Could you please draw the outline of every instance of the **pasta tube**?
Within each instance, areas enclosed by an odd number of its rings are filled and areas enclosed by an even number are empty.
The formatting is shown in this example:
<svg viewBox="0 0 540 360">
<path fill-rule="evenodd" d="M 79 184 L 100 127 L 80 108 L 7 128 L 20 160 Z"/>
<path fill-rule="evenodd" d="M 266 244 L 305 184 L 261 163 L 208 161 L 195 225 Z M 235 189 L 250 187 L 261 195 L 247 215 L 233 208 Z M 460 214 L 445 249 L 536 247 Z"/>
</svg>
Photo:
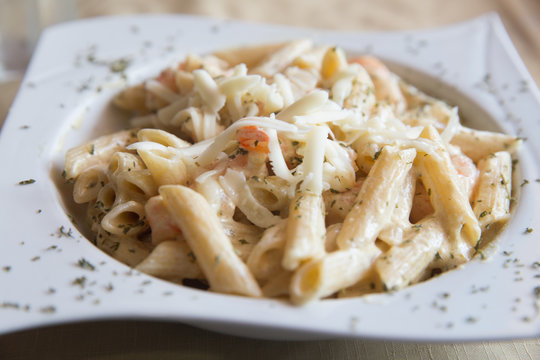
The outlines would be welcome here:
<svg viewBox="0 0 540 360">
<path fill-rule="evenodd" d="M 147 274 L 171 281 L 180 282 L 185 278 L 193 279 L 198 278 L 202 278 L 202 274 L 200 269 L 193 257 L 190 249 L 184 241 L 165 241 L 156 246 L 147 257 L 135 267 L 136 269 Z"/>
<path fill-rule="evenodd" d="M 489 155 L 479 162 L 480 176 L 476 193 L 473 202 L 473 207 L 474 213 L 483 229 L 496 222 L 504 222 L 508 220 L 510 216 L 510 205 L 512 182 L 512 160 L 510 154 L 505 151 Z"/>
<path fill-rule="evenodd" d="M 375 268 L 379 275 L 383 284 L 383 288 L 387 290 L 396 290 L 404 287 L 408 285 L 417 278 L 433 259 L 436 253 L 440 247 L 446 236 L 443 228 L 439 220 L 435 217 L 430 217 L 414 225 L 410 231 L 406 234 L 406 238 L 402 244 L 393 246 L 385 253 L 380 256 L 375 262 Z"/>
<path fill-rule="evenodd" d="M 213 291 L 257 297 L 263 296 L 261 290 L 248 268 L 235 253 L 230 241 L 225 234 L 217 216 L 203 196 L 188 188 L 180 185 L 164 185 L 159 190 L 165 205 L 171 213 L 174 220 L 181 230 L 188 244 L 192 250 L 202 271 L 205 275 Z"/>
<path fill-rule="evenodd" d="M 418 156 L 422 182 L 427 190 L 436 213 L 444 220 L 444 226 L 446 231 L 449 235 L 450 241 L 455 242 L 465 241 L 471 247 L 475 246 L 480 237 L 481 232 L 479 224 L 468 200 L 468 195 L 464 193 L 458 181 L 457 173 L 448 153 L 445 149 L 441 138 L 434 126 L 428 125 L 421 134 L 421 137 L 434 141 L 436 147 L 433 154 L 420 152 Z"/>
<path fill-rule="evenodd" d="M 378 238 L 390 245 L 394 245 L 402 243 L 404 231 L 411 227 L 409 219 L 416 187 L 416 170 L 411 169 L 407 175 L 402 187 L 399 191 L 395 208 L 392 212 L 390 225 L 379 233 Z"/>
<path fill-rule="evenodd" d="M 475 162 L 476 162 L 492 154 L 501 151 L 507 151 L 514 154 L 521 145 L 522 140 L 513 136 L 505 134 L 487 131 L 472 129 L 463 126 L 459 126 L 451 141 L 451 143 L 460 147 L 463 152 Z"/>
<path fill-rule="evenodd" d="M 380 231 L 387 227 L 391 220 L 391 215 L 395 208 L 399 193 L 415 158 L 416 153 L 415 149 L 400 150 L 396 147 L 386 146 L 382 150 L 364 182 L 351 210 L 345 219 L 337 238 L 337 243 L 340 249 L 348 249 L 354 247 L 361 248 L 367 244 L 374 242 Z"/>
<path fill-rule="evenodd" d="M 325 253 L 325 229 L 323 204 L 321 196 L 305 192 L 297 194 L 289 209 L 289 216 L 287 221 L 286 234 L 286 243 L 282 265 L 286 270 L 294 270 L 303 262 L 313 258 L 317 258 Z"/>
<path fill-rule="evenodd" d="M 86 169 L 90 167 L 108 162 L 111 156 L 115 153 L 124 149 L 128 145 L 136 141 L 136 131 L 130 130 L 125 130 L 113 134 L 102 136 L 86 144 L 67 150 L 64 171 L 64 176 L 66 180 L 74 180 Z"/>
<path fill-rule="evenodd" d="M 330 295 L 341 289 L 348 287 L 354 284 L 363 277 L 370 267 L 375 258 L 380 254 L 380 250 L 374 244 L 365 246 L 361 249 L 355 248 L 350 248 L 346 250 L 339 250 L 328 254 L 320 258 L 309 261 L 300 267 L 294 274 L 291 279 L 290 290 L 291 301 L 296 304 L 301 304 Z"/>
</svg>

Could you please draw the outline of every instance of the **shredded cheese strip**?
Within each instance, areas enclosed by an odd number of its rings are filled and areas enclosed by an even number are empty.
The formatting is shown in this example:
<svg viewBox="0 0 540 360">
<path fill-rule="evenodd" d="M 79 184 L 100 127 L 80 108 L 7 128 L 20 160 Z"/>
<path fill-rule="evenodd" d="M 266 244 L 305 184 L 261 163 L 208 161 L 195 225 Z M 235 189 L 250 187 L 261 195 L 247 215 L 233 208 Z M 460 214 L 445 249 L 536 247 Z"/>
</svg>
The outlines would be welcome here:
<svg viewBox="0 0 540 360">
<path fill-rule="evenodd" d="M 179 100 L 180 98 L 175 92 L 169 89 L 168 88 L 157 81 L 153 80 L 149 80 L 146 84 L 146 86 L 148 90 L 164 100 L 170 103 L 173 103 Z"/>
<path fill-rule="evenodd" d="M 236 122 L 215 138 L 213 143 L 199 156 L 198 161 L 201 166 L 205 166 L 214 161 L 217 156 L 227 145 L 229 141 L 233 140 L 237 130 L 242 127 L 252 125 L 270 128 L 288 132 L 295 132 L 298 127 L 275 119 L 267 118 L 262 118 L 252 117 L 250 118 L 245 118 Z"/>
<path fill-rule="evenodd" d="M 304 181 L 303 182 L 301 188 L 306 191 L 315 194 L 322 194 L 323 165 L 325 150 L 325 141 L 328 135 L 328 130 L 323 127 L 313 127 L 307 136 L 305 154 L 303 162 Z"/>
<path fill-rule="evenodd" d="M 269 149 L 269 159 L 273 170 L 276 175 L 291 183 L 295 183 L 295 178 L 291 173 L 288 168 L 281 149 L 279 145 L 279 141 L 276 129 L 268 129 L 267 132 L 269 137 L 269 141 L 268 145 Z"/>
<path fill-rule="evenodd" d="M 245 175 L 241 172 L 229 169 L 224 176 L 220 177 L 220 183 L 227 194 L 241 211 L 243 211 L 249 220 L 256 225 L 262 228 L 266 228 L 278 224 L 281 220 L 281 218 L 272 214 L 268 209 L 263 206 L 255 199 L 246 183 Z"/>
</svg>

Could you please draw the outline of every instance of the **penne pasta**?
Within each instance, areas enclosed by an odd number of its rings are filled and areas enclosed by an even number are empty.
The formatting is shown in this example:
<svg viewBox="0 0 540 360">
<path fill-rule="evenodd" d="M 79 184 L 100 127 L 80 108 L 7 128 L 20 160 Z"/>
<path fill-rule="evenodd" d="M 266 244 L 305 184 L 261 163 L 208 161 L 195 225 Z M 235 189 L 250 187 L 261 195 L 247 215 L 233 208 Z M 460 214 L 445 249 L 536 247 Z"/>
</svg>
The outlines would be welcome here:
<svg viewBox="0 0 540 360">
<path fill-rule="evenodd" d="M 167 280 L 179 283 L 184 279 L 199 279 L 203 278 L 202 272 L 193 257 L 190 247 L 182 241 L 176 241 L 165 241 L 158 244 L 146 258 L 135 267 L 139 271 Z"/>
<path fill-rule="evenodd" d="M 291 204 L 289 210 L 289 215 L 286 228 L 286 241 L 282 266 L 288 270 L 294 270 L 303 262 L 322 256 L 325 252 L 325 236 L 324 209 L 321 195 L 317 195 L 307 192 L 299 192 Z"/>
<path fill-rule="evenodd" d="M 286 239 L 286 220 L 274 226 L 266 229 L 259 242 L 254 247 L 247 260 L 247 265 L 257 280 L 264 282 L 267 281 L 282 270 L 281 265 Z"/>
<path fill-rule="evenodd" d="M 513 166 L 521 140 L 515 136 L 461 126 L 459 108 L 431 96 L 400 79 L 380 59 L 362 54 L 352 57 L 339 47 L 315 44 L 307 38 L 275 44 L 254 45 L 217 51 L 206 55 L 189 54 L 142 83 L 123 89 L 111 102 L 131 114 L 131 129 L 103 136 L 66 151 L 64 178 L 73 185 L 73 201 L 86 206 L 85 218 L 99 248 L 128 265 L 153 276 L 188 286 L 194 281 L 214 292 L 247 296 L 286 299 L 297 305 L 320 299 L 357 296 L 401 289 L 467 262 L 491 242 L 511 216 Z"/>
<path fill-rule="evenodd" d="M 510 216 L 510 206 L 512 183 L 512 160 L 509 152 L 502 151 L 487 156 L 479 162 L 480 177 L 478 183 L 478 187 L 473 202 L 473 209 L 474 213 L 477 218 L 482 229 L 488 228 L 492 224 L 500 222 L 506 222 Z"/>
<path fill-rule="evenodd" d="M 437 215 L 444 219 L 444 227 L 450 238 L 449 240 L 455 243 L 465 242 L 459 249 L 464 249 L 467 243 L 472 249 L 480 238 L 481 230 L 479 224 L 466 195 L 458 183 L 457 172 L 451 161 L 448 153 L 445 149 L 441 139 L 438 133 L 433 126 L 427 126 L 424 130 L 421 136 L 435 142 L 434 154 L 420 152 L 419 156 L 421 179 L 427 191 Z"/>
<path fill-rule="evenodd" d="M 406 179 L 416 154 L 414 149 L 401 150 L 388 146 L 383 148 L 365 180 L 352 208 L 344 220 L 336 241 L 340 249 L 361 248 L 374 242 L 380 232 L 391 223 L 391 216 L 396 206 L 399 192 Z"/>
<path fill-rule="evenodd" d="M 87 169 L 78 176 L 74 184 L 73 195 L 74 201 L 79 204 L 89 202 L 97 198 L 99 192 L 105 185 L 108 182 L 107 175 L 102 166 L 94 166 Z"/>
<path fill-rule="evenodd" d="M 130 130 L 125 130 L 110 135 L 106 135 L 80 146 L 71 149 L 67 151 L 63 176 L 67 180 L 74 180 L 85 170 L 90 167 L 103 164 L 108 162 L 110 157 L 119 151 L 122 151 L 128 145 L 136 141 L 136 131 Z"/>
<path fill-rule="evenodd" d="M 291 301 L 296 304 L 301 304 L 330 295 L 344 288 L 351 286 L 361 279 L 363 275 L 367 272 L 375 258 L 379 255 L 380 250 L 374 245 L 366 245 L 363 249 L 355 248 L 335 251 L 320 258 L 312 260 L 303 265 L 295 272 L 291 280 L 290 287 L 290 291 Z"/>
<path fill-rule="evenodd" d="M 403 240 L 404 232 L 410 228 L 411 224 L 409 220 L 416 188 L 416 170 L 410 169 L 398 193 L 398 197 L 395 208 L 393 209 L 390 220 L 390 225 L 381 231 L 378 236 L 379 239 L 390 245 L 395 245 L 400 244 Z"/>
<path fill-rule="evenodd" d="M 476 162 L 489 155 L 501 151 L 516 152 L 522 143 L 521 139 L 510 135 L 493 132 L 477 130 L 461 126 L 452 139 L 451 143 L 457 146 L 469 157 Z"/>
<path fill-rule="evenodd" d="M 166 206 L 170 212 L 175 222 L 181 229 L 188 244 L 192 250 L 203 273 L 214 291 L 260 297 L 262 293 L 257 283 L 247 267 L 235 253 L 231 244 L 224 232 L 216 215 L 203 197 L 191 189 L 178 185 L 167 185 L 160 188 L 160 193 Z"/>
<path fill-rule="evenodd" d="M 383 284 L 383 288 L 387 290 L 396 290 L 404 287 L 415 281 L 434 258 L 446 236 L 444 230 L 439 220 L 435 217 L 431 217 L 423 220 L 409 229 L 405 236 L 405 240 L 401 244 L 392 246 L 389 250 L 381 255 L 375 262 L 374 266 Z"/>
</svg>

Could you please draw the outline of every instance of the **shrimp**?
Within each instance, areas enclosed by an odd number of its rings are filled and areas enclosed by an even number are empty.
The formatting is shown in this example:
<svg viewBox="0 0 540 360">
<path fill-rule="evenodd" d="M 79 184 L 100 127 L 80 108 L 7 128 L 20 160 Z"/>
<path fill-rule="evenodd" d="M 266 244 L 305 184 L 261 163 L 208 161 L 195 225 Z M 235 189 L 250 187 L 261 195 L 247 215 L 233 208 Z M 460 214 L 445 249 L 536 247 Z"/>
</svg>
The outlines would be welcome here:
<svg viewBox="0 0 540 360">
<path fill-rule="evenodd" d="M 168 103 L 151 92 L 147 90 L 144 83 L 126 89 L 121 92 L 115 97 L 113 101 L 115 105 L 122 109 L 134 112 L 138 114 L 146 114 L 154 110 L 157 110 L 169 104 Z M 176 93 L 180 93 L 176 78 L 176 71 L 170 68 L 163 70 L 163 71 L 154 79 L 170 90 Z"/>
<path fill-rule="evenodd" d="M 375 96 L 377 100 L 387 102 L 391 104 L 396 112 L 401 113 L 406 109 L 406 101 L 400 89 L 398 78 L 390 72 L 390 71 L 381 61 L 374 57 L 370 56 L 362 56 L 349 61 L 352 63 L 358 63 L 364 67 L 372 79 L 375 89 Z"/>
<path fill-rule="evenodd" d="M 236 139 L 238 142 L 238 148 L 231 153 L 225 167 L 240 168 L 244 171 L 247 178 L 254 176 L 259 177 L 268 175 L 268 170 L 266 164 L 269 151 L 268 142 L 269 144 L 269 137 L 263 130 L 256 126 L 252 125 L 247 125 L 237 130 Z"/>
<path fill-rule="evenodd" d="M 176 224 L 164 204 L 162 197 L 158 195 L 150 198 L 145 205 L 145 211 L 148 222 L 152 231 L 152 243 L 156 245 L 164 241 L 175 239 L 182 234 L 181 230 Z"/>
<path fill-rule="evenodd" d="M 462 189 L 469 199 L 470 200 L 471 198 L 479 178 L 479 172 L 473 161 L 463 153 L 459 147 L 453 145 L 449 145 L 448 148 L 450 154 L 450 158 L 457 172 L 459 181 Z"/>
<path fill-rule="evenodd" d="M 176 93 L 179 93 L 179 89 L 176 82 L 176 74 L 175 70 L 169 68 L 164 70 L 154 79 L 168 89 Z M 154 94 L 153 92 L 146 89 L 146 94 L 145 103 L 147 108 L 151 111 L 160 109 L 168 105 L 170 103 L 165 100 Z"/>
<path fill-rule="evenodd" d="M 178 93 L 180 91 L 176 82 L 175 71 L 169 68 L 164 70 L 160 73 L 160 75 L 156 78 L 156 82 L 157 81 L 171 90 Z"/>
<path fill-rule="evenodd" d="M 250 126 L 245 126 L 239 129 L 237 133 L 237 138 L 240 147 L 249 152 L 252 151 L 267 154 L 269 153 L 268 143 L 269 141 L 269 136 L 265 132 L 254 125 L 248 125 Z"/>
<path fill-rule="evenodd" d="M 300 142 L 298 141 L 289 139 L 285 137 L 281 137 L 278 135 L 281 150 L 284 158 L 287 165 L 288 169 L 292 169 L 299 165 L 302 161 L 302 156 L 297 152 Z"/>
</svg>

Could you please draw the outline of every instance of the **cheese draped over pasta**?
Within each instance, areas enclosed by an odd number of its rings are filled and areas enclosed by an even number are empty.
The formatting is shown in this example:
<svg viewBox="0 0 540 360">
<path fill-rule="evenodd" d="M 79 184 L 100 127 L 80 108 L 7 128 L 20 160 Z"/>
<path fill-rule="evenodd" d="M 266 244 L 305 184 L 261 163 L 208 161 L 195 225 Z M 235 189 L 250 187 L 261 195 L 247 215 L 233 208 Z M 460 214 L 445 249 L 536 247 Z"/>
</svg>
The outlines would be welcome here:
<svg viewBox="0 0 540 360">
<path fill-rule="evenodd" d="M 416 89 L 396 76 L 377 58 L 370 56 L 349 57 L 338 47 L 315 46 L 308 39 L 284 43 L 232 49 L 204 56 L 191 55 L 142 84 L 125 89 L 112 100 L 116 106 L 132 113 L 131 129 L 101 137 L 66 152 L 65 178 L 74 182 L 74 202 L 88 205 L 87 216 L 97 246 L 123 262 L 143 272 L 180 284 L 195 283 L 214 291 L 256 297 L 286 297 L 296 304 L 329 297 L 357 296 L 374 292 L 397 290 L 467 262 L 492 239 L 494 231 L 509 219 L 512 187 L 512 158 L 521 142 L 513 136 L 462 127 L 457 109 Z"/>
</svg>

